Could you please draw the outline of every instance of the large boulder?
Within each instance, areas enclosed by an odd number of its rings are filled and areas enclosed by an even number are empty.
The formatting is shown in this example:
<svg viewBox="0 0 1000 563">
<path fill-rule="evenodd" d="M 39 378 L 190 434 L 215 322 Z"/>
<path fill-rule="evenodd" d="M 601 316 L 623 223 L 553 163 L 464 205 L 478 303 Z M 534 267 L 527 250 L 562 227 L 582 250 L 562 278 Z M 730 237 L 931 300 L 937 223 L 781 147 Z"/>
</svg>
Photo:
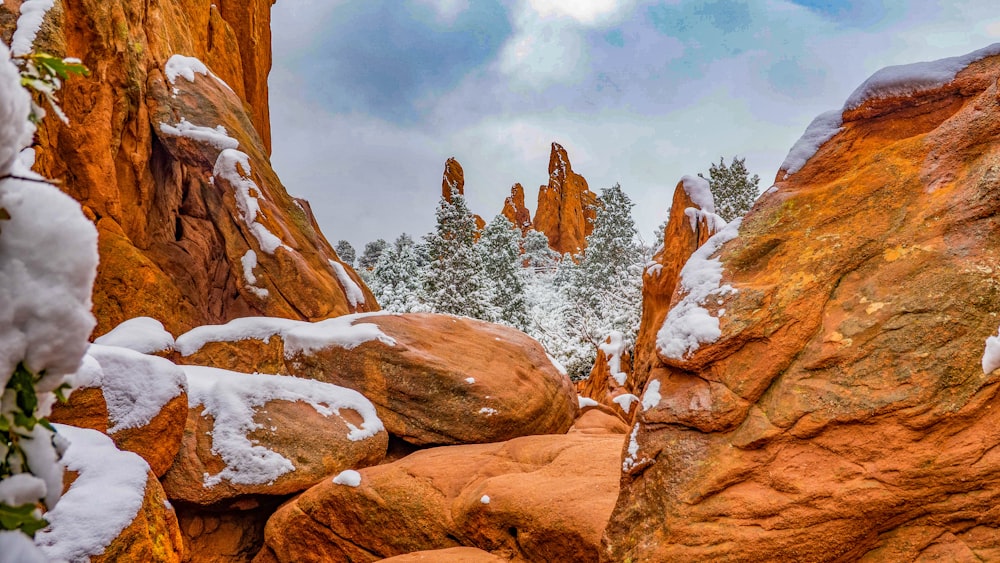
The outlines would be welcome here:
<svg viewBox="0 0 1000 563">
<path fill-rule="evenodd" d="M 189 410 L 180 451 L 162 481 L 170 499 L 203 506 L 216 505 L 258 495 L 286 495 L 304 490 L 328 476 L 345 469 L 362 467 L 380 462 L 386 453 L 388 437 L 371 403 L 357 392 L 317 381 L 287 376 L 237 373 L 208 367 L 185 366 L 189 389 Z"/>
<path fill-rule="evenodd" d="M 120 451 L 108 437 L 94 430 L 56 424 L 57 434 L 70 442 L 62 459 L 73 480 L 55 507 L 44 515 L 50 525 L 35 535 L 35 543 L 51 561 L 90 561 L 96 563 L 123 561 L 147 561 L 180 562 L 184 553 L 177 518 L 160 485 L 144 460 L 133 453 Z"/>
<path fill-rule="evenodd" d="M 187 383 L 181 368 L 161 357 L 147 355 L 125 348 L 92 344 L 82 362 L 81 367 L 73 377 L 78 388 L 70 394 L 68 404 L 54 406 L 50 421 L 97 430 L 109 434 L 120 449 L 137 453 L 149 464 L 154 474 L 161 477 L 171 465 L 180 447 L 184 424 L 187 417 Z"/>
<path fill-rule="evenodd" d="M 418 551 L 472 546 L 509 560 L 546 561 L 597 561 L 600 538 L 617 495 L 620 469 L 619 455 L 624 435 L 589 435 L 579 434 L 522 437 L 504 443 L 441 447 L 422 450 L 393 463 L 373 467 L 325 481 L 282 506 L 268 522 L 265 531 L 265 547 L 255 562 L 368 561 Z"/>
<path fill-rule="evenodd" d="M 539 344 L 522 332 L 506 327 L 466 318 L 428 314 L 373 314 L 340 317 L 312 324 L 280 319 L 238 319 L 226 325 L 200 327 L 177 338 L 178 361 L 244 371 L 256 371 L 263 364 L 283 373 L 319 380 L 357 390 L 374 403 L 389 433 L 415 445 L 431 445 L 494 442 L 531 434 L 566 433 L 577 413 L 577 396 L 569 379 L 558 371 Z"/>
<path fill-rule="evenodd" d="M 306 203 L 291 198 L 270 166 L 267 81 L 270 64 L 270 0 L 250 0 L 241 3 L 204 0 L 124 0 L 116 3 L 55 1 L 45 15 L 33 48 L 56 55 L 80 57 L 94 78 L 71 78 L 58 94 L 71 126 L 56 119 L 43 120 L 35 140 L 36 172 L 58 180 L 62 189 L 81 203 L 85 214 L 98 226 L 100 261 L 93 296 L 98 336 L 125 320 L 139 316 L 157 317 L 175 335 L 196 326 L 249 315 L 269 315 L 315 320 L 352 312 L 378 310 L 374 298 L 348 264 L 343 264 L 316 226 Z M 0 2 L 0 35 L 8 37 L 20 13 L 21 2 Z"/>
<path fill-rule="evenodd" d="M 550 247 L 561 255 L 567 254 L 576 255 L 586 248 L 586 237 L 591 234 L 596 213 L 594 206 L 598 203 L 597 195 L 590 190 L 584 177 L 573 171 L 567 152 L 559 143 L 552 143 L 548 168 L 549 174 L 548 184 L 540 187 L 537 206 L 532 227 L 547 236 Z"/>
<path fill-rule="evenodd" d="M 763 195 L 738 230 L 728 226 L 697 251 L 687 264 L 698 277 L 686 292 L 678 292 L 658 336 L 657 351 L 664 368 L 653 371 L 642 395 L 649 407 L 640 414 L 625 451 L 623 489 L 608 528 L 604 556 L 607 561 L 838 561 L 990 560 L 1000 552 L 1000 410 L 994 409 L 1000 389 L 996 333 L 1000 312 L 996 276 L 1000 261 L 1000 90 L 1000 44 L 969 56 L 880 71 L 857 90 L 842 110 L 819 117 L 788 156 L 774 187 Z"/>
</svg>

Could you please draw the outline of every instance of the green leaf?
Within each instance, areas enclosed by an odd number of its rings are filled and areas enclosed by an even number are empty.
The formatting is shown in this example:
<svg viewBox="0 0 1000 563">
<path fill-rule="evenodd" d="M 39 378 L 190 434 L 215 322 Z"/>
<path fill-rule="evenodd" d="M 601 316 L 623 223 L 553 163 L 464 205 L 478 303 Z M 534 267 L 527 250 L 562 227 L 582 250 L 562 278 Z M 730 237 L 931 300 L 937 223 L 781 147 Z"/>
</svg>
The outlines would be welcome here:
<svg viewBox="0 0 1000 563">
<path fill-rule="evenodd" d="M 42 518 L 37 516 L 37 505 L 30 503 L 13 507 L 0 503 L 0 529 L 9 530 L 20 530 L 29 536 L 33 537 L 36 532 L 49 524 Z"/>
</svg>

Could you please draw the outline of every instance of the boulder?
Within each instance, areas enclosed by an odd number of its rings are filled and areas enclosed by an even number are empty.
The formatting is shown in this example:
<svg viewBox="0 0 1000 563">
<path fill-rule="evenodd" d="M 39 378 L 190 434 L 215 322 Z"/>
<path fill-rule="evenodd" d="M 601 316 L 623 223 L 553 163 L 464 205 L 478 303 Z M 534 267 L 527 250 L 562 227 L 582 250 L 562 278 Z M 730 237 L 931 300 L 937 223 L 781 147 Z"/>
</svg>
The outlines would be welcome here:
<svg viewBox="0 0 1000 563">
<path fill-rule="evenodd" d="M 652 371 L 642 397 L 650 407 L 641 412 L 625 451 L 622 491 L 605 535 L 605 561 L 890 561 L 994 559 L 1000 549 L 1000 410 L 995 409 L 1000 382 L 995 360 L 1000 309 L 995 276 L 1000 260 L 998 176 L 1000 147 L 1000 45 L 967 56 L 880 71 L 859 88 L 841 111 L 817 118 L 781 167 L 775 187 L 765 192 L 738 229 L 725 227 L 692 256 L 702 280 L 683 295 L 676 292 L 656 346 L 664 368 Z"/>
<path fill-rule="evenodd" d="M 265 526 L 265 548 L 255 561 L 367 561 L 419 551 L 472 546 L 508 560 L 545 561 L 597 561 L 599 540 L 617 495 L 620 470 L 620 452 L 625 436 L 573 434 L 523 437 L 502 443 L 443 447 L 421 450 L 393 463 L 363 469 L 351 479 L 344 476 L 324 481 L 281 507 Z"/>
<path fill-rule="evenodd" d="M 389 433 L 412 444 L 431 445 L 494 442 L 531 434 L 566 433 L 577 413 L 577 398 L 569 379 L 557 370 L 538 343 L 518 330 L 467 318 L 428 314 L 371 314 L 340 317 L 312 324 L 281 319 L 238 319 L 226 325 L 200 327 L 176 339 L 180 362 L 255 372 L 254 365 L 282 366 L 277 372 L 324 381 L 359 391 L 374 404 Z"/>
<path fill-rule="evenodd" d="M 265 503 L 254 507 L 251 503 L 242 503 L 239 509 L 220 511 L 205 510 L 194 506 L 177 506 L 177 514 L 184 543 L 184 563 L 232 563 L 252 561 L 263 545 L 265 523 L 277 507 L 275 503 Z"/>
<path fill-rule="evenodd" d="M 50 560 L 106 562 L 121 561 L 152 561 L 179 562 L 184 554 L 177 518 L 160 485 L 144 460 L 133 453 L 120 451 L 109 438 L 97 431 L 55 424 L 58 434 L 70 442 L 62 459 L 74 480 L 53 509 L 44 514 L 50 525 L 35 535 L 35 543 Z"/>
<path fill-rule="evenodd" d="M 597 195 L 590 191 L 585 178 L 574 172 L 565 149 L 557 143 L 551 143 L 548 184 L 540 187 L 536 211 L 533 222 L 533 228 L 548 236 L 550 247 L 561 255 L 568 253 L 574 256 L 586 248 L 586 236 L 591 234 L 596 213 L 592 207 L 598 203 Z"/>
<path fill-rule="evenodd" d="M 50 421 L 97 430 L 109 434 L 119 449 L 137 453 L 147 462 L 155 475 L 162 476 L 172 463 L 180 447 L 184 423 L 187 417 L 187 384 L 182 370 L 170 361 L 156 356 L 150 356 L 125 348 L 92 344 L 89 348 L 80 368 L 73 377 L 78 388 L 71 393 L 67 404 L 55 406 Z"/>
<path fill-rule="evenodd" d="M 293 377 L 259 374 L 244 374 L 206 367 L 186 366 L 184 370 L 189 384 L 189 408 L 181 449 L 162 481 L 170 499 L 201 506 L 219 505 L 258 495 L 286 495 L 307 489 L 327 476 L 349 468 L 357 468 L 378 463 L 386 453 L 388 437 L 371 403 L 357 392 L 326 383 Z"/>
<path fill-rule="evenodd" d="M 58 95 L 72 127 L 50 118 L 40 125 L 35 144 L 36 171 L 59 182 L 62 189 L 81 203 L 85 214 L 98 226 L 100 261 L 93 297 L 98 337 L 127 319 L 145 315 L 161 320 L 174 335 L 196 326 L 254 314 L 316 320 L 351 312 L 378 310 L 373 297 L 350 267 L 342 263 L 302 207 L 288 195 L 270 166 L 267 81 L 270 64 L 270 10 L 273 0 L 251 0 L 242 3 L 202 0 L 125 0 L 111 8 L 103 2 L 57 2 L 46 14 L 33 48 L 38 51 L 81 58 L 94 78 L 70 78 Z M 20 2 L 0 2 L 0 35 L 8 36 L 20 12 Z M 225 151 L 232 158 L 218 159 Z"/>
</svg>

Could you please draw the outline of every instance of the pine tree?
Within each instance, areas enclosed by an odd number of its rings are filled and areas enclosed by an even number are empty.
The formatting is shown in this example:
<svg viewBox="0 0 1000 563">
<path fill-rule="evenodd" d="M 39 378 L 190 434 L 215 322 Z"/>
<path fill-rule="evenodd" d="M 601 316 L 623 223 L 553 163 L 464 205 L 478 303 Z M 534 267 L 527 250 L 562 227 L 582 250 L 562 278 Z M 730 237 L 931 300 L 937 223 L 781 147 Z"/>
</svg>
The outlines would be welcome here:
<svg viewBox="0 0 1000 563">
<path fill-rule="evenodd" d="M 475 246 L 476 232 L 475 220 L 465 203 L 464 196 L 452 188 L 451 203 L 442 197 L 438 206 L 436 231 L 426 237 L 429 262 L 424 279 L 424 284 L 429 307 L 435 312 L 466 316 L 479 319 L 488 320 L 496 317 L 490 302 L 489 292 L 484 281 L 483 265 L 480 254 Z"/>
<path fill-rule="evenodd" d="M 642 249 L 636 240 L 637 232 L 631 214 L 633 203 L 617 184 L 611 188 L 603 190 L 597 207 L 593 233 L 587 238 L 587 245 L 582 258 L 572 270 L 563 289 L 571 305 L 568 314 L 568 329 L 580 343 L 589 343 L 592 354 L 589 358 L 591 366 L 599 343 L 613 331 L 623 332 L 627 346 L 634 344 L 640 318 L 643 256 Z M 577 377 L 585 377 L 590 366 L 584 361 L 570 373 Z"/>
<path fill-rule="evenodd" d="M 366 244 L 364 251 L 358 262 L 358 266 L 364 270 L 372 271 L 383 251 L 387 248 L 388 244 L 385 240 L 380 238 L 375 241 L 370 242 Z"/>
<path fill-rule="evenodd" d="M 523 259 L 525 267 L 538 269 L 554 269 L 558 263 L 560 258 L 557 252 L 550 248 L 548 238 L 542 233 L 533 229 L 529 229 L 525 234 L 521 244 L 523 251 Z"/>
<path fill-rule="evenodd" d="M 708 178 L 700 173 L 697 175 L 708 180 L 715 202 L 715 213 L 728 222 L 746 214 L 752 206 L 759 194 L 758 186 L 759 182 L 759 176 L 755 174 L 751 177 L 745 165 L 745 159 L 740 159 L 734 156 L 731 165 L 727 167 L 722 156 L 718 164 L 711 164 Z"/>
<path fill-rule="evenodd" d="M 334 249 L 341 261 L 353 267 L 355 265 L 356 257 L 356 252 L 353 246 L 347 240 L 338 240 L 334 248 Z"/>
<path fill-rule="evenodd" d="M 520 251 L 520 232 L 504 215 L 498 215 L 484 229 L 477 244 L 483 265 L 486 283 L 489 290 L 492 309 L 497 313 L 493 321 L 525 330 L 528 320 Z"/>
<path fill-rule="evenodd" d="M 416 246 L 412 238 L 404 232 L 395 241 L 393 245 L 383 251 L 370 276 L 369 286 L 383 310 L 402 313 L 424 311 L 426 307 L 423 302 L 422 272 L 418 262 Z"/>
</svg>

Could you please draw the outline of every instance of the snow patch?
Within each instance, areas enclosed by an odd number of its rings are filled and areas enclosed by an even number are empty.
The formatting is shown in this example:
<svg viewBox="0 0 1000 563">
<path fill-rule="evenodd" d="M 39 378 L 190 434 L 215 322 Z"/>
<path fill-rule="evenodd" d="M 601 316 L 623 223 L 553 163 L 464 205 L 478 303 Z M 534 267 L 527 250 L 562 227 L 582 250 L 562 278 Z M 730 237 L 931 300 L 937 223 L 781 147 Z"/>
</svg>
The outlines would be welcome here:
<svg viewBox="0 0 1000 563">
<path fill-rule="evenodd" d="M 639 445 L 637 439 L 639 428 L 639 423 L 636 423 L 630 435 L 629 442 L 627 449 L 627 454 L 623 460 L 622 471 L 626 472 L 648 460 L 644 458 L 641 460 L 637 460 Z"/>
<path fill-rule="evenodd" d="M 252 442 L 247 438 L 247 434 L 262 427 L 253 420 L 257 408 L 276 400 L 305 402 L 323 416 L 339 415 L 341 409 L 355 410 L 363 419 L 360 428 L 343 418 L 349 430 L 346 436 L 351 441 L 365 440 L 385 429 L 371 402 L 356 391 L 317 381 L 287 376 L 259 374 L 243 374 L 209 367 L 183 366 L 189 384 L 189 408 L 204 407 L 201 415 L 212 417 L 214 421 L 212 433 L 212 452 L 220 456 L 227 466 L 216 475 L 205 475 L 204 486 L 210 488 L 225 480 L 235 484 L 254 485 L 270 483 L 294 469 L 292 462 L 280 454 Z"/>
<path fill-rule="evenodd" d="M 335 484 L 345 485 L 351 487 L 356 487 L 360 486 L 362 478 L 361 474 L 355 470 L 348 469 L 343 471 L 333 478 L 332 481 Z"/>
<path fill-rule="evenodd" d="M 174 337 L 164 327 L 160 321 L 149 317 L 136 317 L 123 322 L 104 335 L 95 339 L 93 343 L 105 346 L 112 346 L 129 349 L 144 354 L 149 354 L 172 350 L 174 346 Z"/>
<path fill-rule="evenodd" d="M 657 335 L 657 350 L 671 359 L 683 359 L 699 348 L 701 344 L 715 342 L 721 335 L 718 318 L 711 316 L 708 310 L 701 306 L 708 298 L 737 292 L 729 284 L 720 287 L 723 269 L 720 259 L 710 257 L 721 248 L 724 243 L 736 238 L 742 219 L 736 219 L 710 238 L 706 243 L 693 253 L 681 271 L 679 285 L 686 294 L 670 311 Z"/>
<path fill-rule="evenodd" d="M 221 150 L 226 149 L 237 149 L 240 143 L 235 139 L 229 136 L 227 131 L 221 124 L 213 128 L 195 125 L 189 122 L 182 116 L 180 122 L 175 125 L 171 125 L 164 123 L 160 123 L 160 131 L 166 135 L 191 139 L 198 142 L 202 142 Z"/>
<path fill-rule="evenodd" d="M 660 389 L 660 380 L 654 379 L 648 383 L 642 399 L 642 406 L 643 410 L 648 410 L 656 407 L 660 402 L 662 397 L 659 391 Z"/>
<path fill-rule="evenodd" d="M 381 331 L 378 325 L 371 323 L 352 324 L 362 318 L 381 315 L 381 313 L 363 313 L 332 318 L 312 323 L 303 322 L 296 327 L 282 335 L 285 347 L 285 356 L 290 357 L 298 353 L 309 354 L 315 351 L 336 346 L 345 349 L 350 350 L 367 342 L 378 341 L 389 346 L 395 346 L 396 341 Z"/>
<path fill-rule="evenodd" d="M 20 563 L 50 563 L 49 559 L 34 543 L 28 536 L 20 531 L 11 531 L 5 530 L 0 532 L 0 551 L 8 561 Z"/>
<path fill-rule="evenodd" d="M 158 414 L 169 401 L 187 391 L 187 383 L 183 370 L 172 362 L 161 357 L 143 354 L 130 349 L 92 344 L 87 353 L 100 367 L 100 386 L 107 405 L 109 420 L 112 424 L 107 431 L 112 434 L 127 429 L 146 426 Z"/>
<path fill-rule="evenodd" d="M 261 300 L 265 299 L 270 295 L 267 289 L 256 286 L 257 279 L 252 270 L 258 265 L 256 252 L 252 249 L 248 249 L 246 253 L 241 257 L 241 261 L 244 277 L 248 290 Z"/>
<path fill-rule="evenodd" d="M 483 495 L 480 499 L 480 503 L 483 504 L 490 504 L 491 500 L 490 496 L 486 495 Z"/>
<path fill-rule="evenodd" d="M 353 308 L 357 308 L 357 306 L 365 303 L 364 293 L 349 275 L 344 266 L 339 262 L 332 260 L 328 260 L 345 292 L 348 301 Z"/>
<path fill-rule="evenodd" d="M 484 407 L 479 410 L 479 414 L 483 414 L 487 416 L 488 417 L 492 416 L 498 413 L 497 409 L 486 407 Z"/>
<path fill-rule="evenodd" d="M 47 13 L 54 6 L 54 0 L 25 0 L 20 7 L 20 13 L 15 30 L 11 38 L 11 52 L 16 56 L 22 56 L 31 53 L 35 39 Z"/>
<path fill-rule="evenodd" d="M 591 398 L 582 396 L 578 396 L 578 400 L 579 408 L 592 407 L 596 407 L 600 404 L 595 400 Z"/>
<path fill-rule="evenodd" d="M 616 381 L 619 386 L 625 385 L 627 375 L 621 371 L 621 356 L 625 349 L 624 335 L 619 331 L 612 331 L 607 338 L 598 347 L 607 356 L 607 363 L 611 377 Z"/>
<path fill-rule="evenodd" d="M 984 374 L 989 374 L 1000 367 L 1000 330 L 997 335 L 988 337 L 985 342 L 985 348 L 982 360 L 982 367 Z"/>
<path fill-rule="evenodd" d="M 685 175 L 681 179 L 681 185 L 691 200 L 703 211 L 714 214 L 715 210 L 714 198 L 711 192 L 709 183 L 706 179 L 696 176 Z"/>
<path fill-rule="evenodd" d="M 693 232 L 697 232 L 698 226 L 701 220 L 705 220 L 708 228 L 712 232 L 717 232 L 726 226 L 726 221 L 721 217 L 714 213 L 705 211 L 690 207 L 684 209 L 685 216 L 689 218 L 689 226 Z"/>
<path fill-rule="evenodd" d="M 63 457 L 67 469 L 80 473 L 78 477 L 55 507 L 44 515 L 50 525 L 35 535 L 35 543 L 50 560 L 87 561 L 89 557 L 103 554 L 106 548 L 134 519 L 142 506 L 149 474 L 149 465 L 135 453 L 119 451 L 113 441 L 98 431 L 56 424 L 57 432 L 68 439 L 70 444 Z"/>
<path fill-rule="evenodd" d="M 172 86 L 176 84 L 177 78 L 182 77 L 193 84 L 196 74 L 207 76 L 209 73 L 207 66 L 195 57 L 191 57 L 175 54 L 167 62 L 164 69 L 165 76 Z"/>
<path fill-rule="evenodd" d="M 821 146 L 842 130 L 842 110 L 832 110 L 819 115 L 809 124 L 802 136 L 792 147 L 778 170 L 785 170 L 784 179 L 799 171 L 818 150 Z"/>
<path fill-rule="evenodd" d="M 623 394 L 612 399 L 625 413 L 629 413 L 634 402 L 638 402 L 639 398 L 633 394 Z"/>
<path fill-rule="evenodd" d="M 654 277 L 658 276 L 662 272 L 663 264 L 653 261 L 647 263 L 645 269 L 645 273 L 647 276 Z"/>
<path fill-rule="evenodd" d="M 568 373 L 565 367 L 555 358 L 551 354 L 546 353 L 547 358 L 556 370 L 562 375 L 568 377 Z"/>
<path fill-rule="evenodd" d="M 264 199 L 259 187 L 251 179 L 251 168 L 248 154 L 228 147 L 220 153 L 216 161 L 213 172 L 213 177 L 218 177 L 227 181 L 233 186 L 235 199 L 245 224 L 264 252 L 272 254 L 280 247 L 288 248 L 279 238 L 258 221 L 258 215 L 263 215 L 259 201 Z"/>
<path fill-rule="evenodd" d="M 208 343 L 215 342 L 233 342 L 252 339 L 262 340 L 266 345 L 272 336 L 281 336 L 285 331 L 290 330 L 303 323 L 302 321 L 273 317 L 246 317 L 234 319 L 223 325 L 208 325 L 197 327 L 188 332 L 181 335 L 176 339 L 175 348 L 183 356 L 189 356 L 197 352 Z"/>
<path fill-rule="evenodd" d="M 469 377 L 464 380 L 469 384 L 473 384 L 477 381 L 472 377 Z"/>
</svg>

